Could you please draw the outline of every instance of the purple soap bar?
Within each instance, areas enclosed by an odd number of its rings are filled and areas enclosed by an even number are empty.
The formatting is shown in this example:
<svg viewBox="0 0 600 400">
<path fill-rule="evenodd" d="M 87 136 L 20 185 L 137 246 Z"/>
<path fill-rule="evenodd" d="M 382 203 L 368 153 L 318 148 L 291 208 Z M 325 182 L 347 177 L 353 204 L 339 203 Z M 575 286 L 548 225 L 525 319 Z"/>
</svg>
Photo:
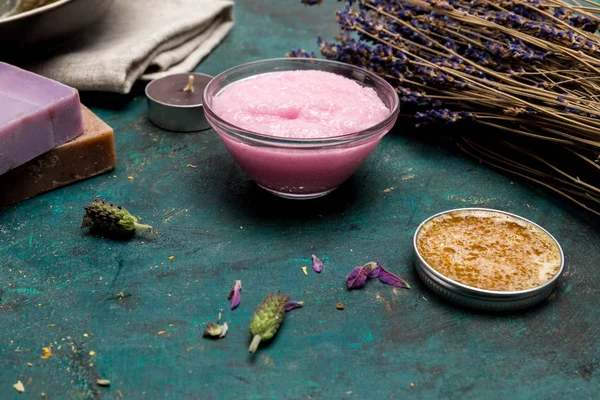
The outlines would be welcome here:
<svg viewBox="0 0 600 400">
<path fill-rule="evenodd" d="M 0 62 L 0 175 L 82 134 L 84 129 L 79 97 L 77 90 L 62 84 L 5 63 Z"/>
</svg>

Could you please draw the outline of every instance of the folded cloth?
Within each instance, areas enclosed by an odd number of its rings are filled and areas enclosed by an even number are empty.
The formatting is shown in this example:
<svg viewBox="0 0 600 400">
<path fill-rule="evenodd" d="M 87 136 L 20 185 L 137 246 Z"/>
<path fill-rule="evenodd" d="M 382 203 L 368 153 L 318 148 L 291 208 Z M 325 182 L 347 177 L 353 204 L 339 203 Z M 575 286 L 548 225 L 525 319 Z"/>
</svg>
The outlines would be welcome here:
<svg viewBox="0 0 600 400">
<path fill-rule="evenodd" d="M 190 72 L 225 37 L 233 25 L 233 0 L 117 0 L 106 15 L 100 21 L 81 33 L 51 49 L 49 57 L 27 64 L 25 68 L 83 91 L 87 90 L 128 93 L 137 79 L 149 80 L 179 72 Z"/>
</svg>

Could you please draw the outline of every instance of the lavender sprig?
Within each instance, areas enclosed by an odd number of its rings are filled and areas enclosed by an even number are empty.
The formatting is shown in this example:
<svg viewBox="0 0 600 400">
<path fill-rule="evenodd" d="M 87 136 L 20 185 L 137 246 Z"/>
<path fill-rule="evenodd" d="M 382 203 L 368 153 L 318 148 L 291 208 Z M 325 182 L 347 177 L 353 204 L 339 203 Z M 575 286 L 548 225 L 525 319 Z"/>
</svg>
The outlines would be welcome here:
<svg viewBox="0 0 600 400">
<path fill-rule="evenodd" d="M 137 230 L 152 230 L 151 226 L 139 223 L 137 218 L 132 215 L 124 208 L 96 198 L 93 203 L 84 207 L 85 211 L 81 227 L 82 228 L 88 227 L 95 228 L 114 234 L 132 234 Z"/>
<path fill-rule="evenodd" d="M 575 6 L 561 0 L 529 0 L 521 2 L 497 0 L 347 0 L 335 16 L 341 32 L 334 42 L 318 39 L 319 50 L 325 58 L 356 65 L 379 74 L 394 85 L 403 106 L 403 113 L 412 115 L 417 125 L 475 121 L 488 127 L 512 132 L 503 139 L 491 140 L 483 135 L 468 140 L 483 147 L 477 149 L 469 144 L 470 151 L 483 161 L 526 176 L 600 215 L 600 187 L 578 177 L 596 175 L 600 154 L 600 38 L 595 32 L 600 25 L 600 8 L 590 3 L 589 7 Z M 532 142 L 524 150 L 531 161 L 527 166 L 520 165 L 498 140 L 506 140 L 517 146 L 520 142 L 519 136 Z M 566 148 L 576 156 L 576 163 L 568 163 L 563 171 L 550 157 Z M 297 50 L 291 55 L 304 56 L 309 53 Z M 316 1 L 303 1 L 306 5 L 320 3 Z M 558 170 L 561 175 L 560 180 L 553 176 Z"/>
<path fill-rule="evenodd" d="M 249 326 L 249 330 L 252 336 L 252 341 L 249 348 L 249 353 L 254 354 L 262 341 L 269 340 L 276 334 L 285 316 L 285 305 L 290 301 L 290 296 L 281 296 L 279 290 L 276 294 L 269 293 L 255 311 Z"/>
</svg>

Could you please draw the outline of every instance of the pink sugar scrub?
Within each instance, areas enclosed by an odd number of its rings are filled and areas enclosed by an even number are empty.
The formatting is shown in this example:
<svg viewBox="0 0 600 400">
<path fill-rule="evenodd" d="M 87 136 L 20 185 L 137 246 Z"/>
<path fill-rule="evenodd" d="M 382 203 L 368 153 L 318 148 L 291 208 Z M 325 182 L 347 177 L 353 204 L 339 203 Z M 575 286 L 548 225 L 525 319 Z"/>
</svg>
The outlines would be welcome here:
<svg viewBox="0 0 600 400">
<path fill-rule="evenodd" d="M 215 113 L 228 122 L 241 128 L 254 132 L 282 138 L 300 138 L 304 139 L 333 137 L 357 132 L 370 127 L 383 120 L 390 112 L 377 95 L 374 89 L 360 86 L 357 82 L 333 73 L 313 70 L 266 73 L 252 77 L 229 85 L 214 99 L 213 106 Z"/>
<path fill-rule="evenodd" d="M 215 114 L 239 131 L 268 136 L 264 142 L 259 139 L 248 142 L 228 133 L 218 125 L 213 124 L 229 151 L 242 168 L 262 187 L 280 196 L 294 198 L 314 198 L 330 192 L 351 176 L 354 172 L 367 158 L 396 120 L 371 134 L 353 136 L 378 124 L 390 116 L 390 111 L 373 88 L 364 86 L 353 80 L 334 73 L 315 70 L 299 70 L 264 73 L 234 82 L 221 89 L 212 100 L 211 107 Z M 319 139 L 340 139 L 340 144 L 318 144 Z M 269 143 L 269 138 L 282 139 L 276 144 Z"/>
</svg>

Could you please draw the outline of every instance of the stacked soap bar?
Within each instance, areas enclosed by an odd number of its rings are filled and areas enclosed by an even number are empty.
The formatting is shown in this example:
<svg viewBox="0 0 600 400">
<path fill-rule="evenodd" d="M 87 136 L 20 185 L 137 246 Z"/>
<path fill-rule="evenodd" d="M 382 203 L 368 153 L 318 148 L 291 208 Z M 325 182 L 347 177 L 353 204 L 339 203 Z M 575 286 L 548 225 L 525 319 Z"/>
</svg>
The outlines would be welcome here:
<svg viewBox="0 0 600 400">
<path fill-rule="evenodd" d="M 5 63 L 0 62 L 0 175 L 31 160 L 36 157 L 82 134 L 83 130 L 83 123 L 78 92 L 74 89 L 62 84 Z M 2 187 L 3 192 L 8 188 Z"/>
<path fill-rule="evenodd" d="M 116 158 L 113 129 L 85 107 L 81 106 L 79 110 L 83 117 L 84 133 L 75 139 L 55 148 L 36 158 L 0 176 L 0 207 L 8 205 L 34 196 L 41 193 L 112 170 L 116 163 Z"/>
</svg>

